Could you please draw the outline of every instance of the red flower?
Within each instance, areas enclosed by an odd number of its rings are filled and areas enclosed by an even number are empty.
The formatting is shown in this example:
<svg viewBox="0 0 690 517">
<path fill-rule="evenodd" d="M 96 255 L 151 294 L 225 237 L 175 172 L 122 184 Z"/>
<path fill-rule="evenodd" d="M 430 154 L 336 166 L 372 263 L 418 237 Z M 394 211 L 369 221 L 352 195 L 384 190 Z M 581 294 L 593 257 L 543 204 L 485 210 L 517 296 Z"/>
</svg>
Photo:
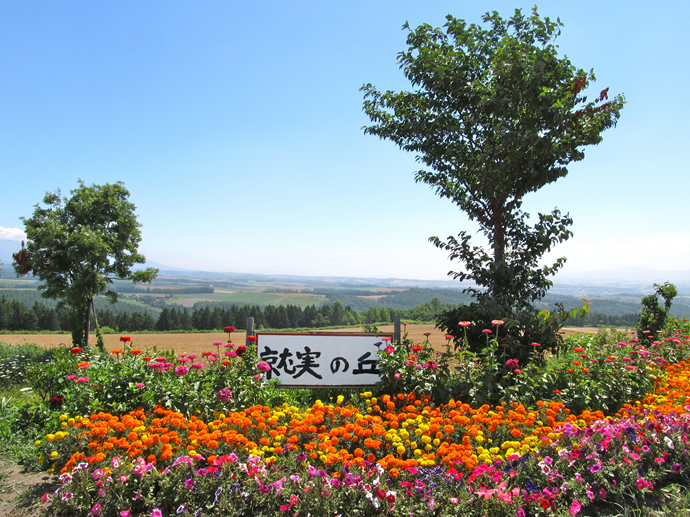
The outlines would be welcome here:
<svg viewBox="0 0 690 517">
<path fill-rule="evenodd" d="M 229 333 L 231 333 L 235 331 L 235 327 L 233 326 L 228 326 L 224 327 L 224 332 Z"/>
<path fill-rule="evenodd" d="M 252 335 L 246 337 L 247 341 L 251 342 L 255 342 L 257 341 L 257 337 L 255 336 L 250 336 Z"/>
<path fill-rule="evenodd" d="M 75 347 L 71 349 L 70 352 L 74 354 L 81 353 L 82 351 L 82 349 L 78 347 Z"/>
<path fill-rule="evenodd" d="M 121 336 L 120 339 L 121 342 L 129 342 L 131 341 L 131 337 L 127 336 Z"/>
<path fill-rule="evenodd" d="M 236 354 L 239 356 L 241 356 L 245 354 L 247 349 L 246 345 L 242 344 L 240 345 L 238 345 L 236 349 Z"/>
<path fill-rule="evenodd" d="M 547 509 L 550 507 L 550 503 L 547 498 L 542 498 L 540 502 L 541 507 L 545 509 Z"/>
</svg>

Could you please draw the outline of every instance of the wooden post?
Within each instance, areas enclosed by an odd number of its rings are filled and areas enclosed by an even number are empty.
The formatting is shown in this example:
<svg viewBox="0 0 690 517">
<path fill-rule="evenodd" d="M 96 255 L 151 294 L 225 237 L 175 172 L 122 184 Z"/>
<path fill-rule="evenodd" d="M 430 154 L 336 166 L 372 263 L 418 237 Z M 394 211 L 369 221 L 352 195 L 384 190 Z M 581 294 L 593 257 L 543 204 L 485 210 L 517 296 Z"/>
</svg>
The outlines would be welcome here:
<svg viewBox="0 0 690 517">
<path fill-rule="evenodd" d="M 254 321 L 253 317 L 248 317 L 247 321 L 246 330 L 246 337 L 253 336 L 254 334 Z M 245 343 L 247 347 L 248 345 L 249 347 L 250 342 L 247 338 Z"/>
<path fill-rule="evenodd" d="M 401 344 L 401 323 L 400 318 L 401 317 L 397 316 L 394 319 L 394 339 L 397 344 Z"/>
<path fill-rule="evenodd" d="M 247 337 L 255 335 L 254 334 L 254 318 L 247 318 Z M 245 345 L 249 346 L 249 339 L 245 339 Z"/>
</svg>

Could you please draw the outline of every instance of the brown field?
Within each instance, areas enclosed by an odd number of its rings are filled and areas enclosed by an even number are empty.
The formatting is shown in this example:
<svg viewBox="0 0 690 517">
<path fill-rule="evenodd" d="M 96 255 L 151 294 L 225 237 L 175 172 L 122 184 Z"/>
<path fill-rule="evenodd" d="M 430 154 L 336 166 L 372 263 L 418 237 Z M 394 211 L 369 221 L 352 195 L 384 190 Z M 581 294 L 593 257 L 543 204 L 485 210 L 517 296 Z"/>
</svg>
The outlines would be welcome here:
<svg viewBox="0 0 690 517">
<path fill-rule="evenodd" d="M 191 353 L 199 355 L 202 351 L 215 351 L 214 342 L 226 342 L 228 337 L 227 333 L 191 333 L 187 334 L 130 334 L 132 347 L 143 349 L 173 350 L 177 353 Z M 6 334 L 0 336 L 0 342 L 14 345 L 33 344 L 47 348 L 58 346 L 71 346 L 71 336 L 67 334 Z M 422 342 L 426 340 L 425 333 L 430 332 L 429 341 L 435 349 L 441 350 L 446 341 L 444 337 L 444 333 L 435 328 L 433 324 L 421 325 L 411 325 L 407 326 L 408 337 L 414 342 Z M 104 335 L 104 341 L 107 350 L 121 348 L 120 335 Z M 562 334 L 567 335 L 586 333 L 595 334 L 598 328 L 564 328 Z M 242 343 L 245 339 L 245 332 L 234 332 L 231 340 L 236 343 Z M 357 328 L 347 328 L 343 329 L 330 329 L 324 332 L 357 332 L 362 330 Z M 393 325 L 379 326 L 379 331 L 383 333 L 393 333 Z M 92 345 L 96 343 L 96 338 L 94 334 L 89 341 Z"/>
</svg>

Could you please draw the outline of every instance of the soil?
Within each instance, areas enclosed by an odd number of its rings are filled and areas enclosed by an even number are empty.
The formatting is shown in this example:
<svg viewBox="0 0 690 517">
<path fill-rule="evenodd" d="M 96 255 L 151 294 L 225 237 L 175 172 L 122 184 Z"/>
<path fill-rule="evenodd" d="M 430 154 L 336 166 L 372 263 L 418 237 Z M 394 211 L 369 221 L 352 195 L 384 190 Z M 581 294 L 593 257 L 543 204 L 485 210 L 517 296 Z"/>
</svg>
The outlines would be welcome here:
<svg viewBox="0 0 690 517">
<path fill-rule="evenodd" d="M 170 334 L 131 334 L 131 345 L 135 348 L 145 349 L 172 350 L 178 353 L 199 354 L 205 351 L 214 351 L 213 342 L 228 342 L 228 333 L 172 333 Z M 0 336 L 0 342 L 10 344 L 35 344 L 42 347 L 49 348 L 57 346 L 71 346 L 71 336 L 67 334 L 6 334 Z M 428 340 L 435 349 L 441 350 L 446 342 L 444 333 L 435 328 L 433 324 L 424 325 L 407 325 L 403 330 L 413 342 L 424 342 L 427 338 L 426 333 L 429 333 Z M 123 344 L 120 340 L 120 334 L 110 334 L 103 336 L 106 349 L 110 351 L 121 348 Z M 599 329 L 588 327 L 581 328 L 564 328 L 562 332 L 565 336 L 576 334 L 596 334 Z M 238 344 L 245 341 L 245 331 L 239 331 L 231 334 L 231 340 Z M 361 332 L 361 328 L 328 329 L 327 332 Z M 383 325 L 378 327 L 380 332 L 393 334 L 393 325 Z M 96 338 L 93 334 L 88 341 L 92 344 L 96 344 Z"/>
<path fill-rule="evenodd" d="M 40 514 L 40 497 L 47 492 L 53 492 L 58 486 L 57 478 L 44 473 L 39 473 L 28 471 L 8 460 L 0 459 L 0 517 L 34 517 Z"/>
</svg>

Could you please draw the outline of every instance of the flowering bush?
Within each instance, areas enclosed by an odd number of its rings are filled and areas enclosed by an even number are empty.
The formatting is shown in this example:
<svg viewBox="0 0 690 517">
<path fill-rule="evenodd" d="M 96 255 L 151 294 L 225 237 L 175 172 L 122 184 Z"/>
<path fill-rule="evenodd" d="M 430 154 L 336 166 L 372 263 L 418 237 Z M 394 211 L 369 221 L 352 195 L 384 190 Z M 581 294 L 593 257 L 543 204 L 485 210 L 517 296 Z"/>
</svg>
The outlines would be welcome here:
<svg viewBox="0 0 690 517">
<path fill-rule="evenodd" d="M 201 357 L 164 351 L 144 351 L 130 347 L 128 339 L 122 339 L 124 348 L 102 353 L 93 349 L 55 349 L 54 361 L 34 366 L 28 375 L 32 386 L 45 402 L 59 400 L 53 409 L 77 415 L 103 411 L 124 413 L 140 407 L 151 411 L 157 404 L 189 415 L 196 414 L 210 415 L 214 411 L 245 407 L 257 402 L 268 403 L 281 402 L 281 396 L 272 384 L 263 382 L 265 366 L 255 362 L 255 344 L 251 346 L 217 343 L 215 352 L 204 352 Z M 232 397 L 218 397 L 218 392 L 231 387 Z"/>
<path fill-rule="evenodd" d="M 240 413 L 223 415 L 208 423 L 160 408 L 149 415 L 138 413 L 119 418 L 107 414 L 61 422 L 66 425 L 43 442 L 44 456 L 62 457 L 75 447 L 89 454 L 73 456 L 63 470 L 61 488 L 44 496 L 47 514 L 154 515 L 157 509 L 161 514 L 232 515 L 282 515 L 286 512 L 317 515 L 373 515 L 386 512 L 397 515 L 503 515 L 580 514 L 590 505 L 622 501 L 623 496 L 643 497 L 670 480 L 683 480 L 690 469 L 690 408 L 683 405 L 690 397 L 690 362 L 666 367 L 657 391 L 635 404 L 626 405 L 615 419 L 603 419 L 601 413 L 571 414 L 557 402 L 539 402 L 533 411 L 515 403 L 475 409 L 455 403 L 438 407 L 427 405 L 428 400 L 407 396 L 379 399 L 363 394 L 366 411 L 360 413 L 351 405 L 317 405 L 304 412 L 288 407 L 255 407 Z M 397 447 L 413 440 L 420 445 L 420 454 L 398 454 Z"/>
</svg>

